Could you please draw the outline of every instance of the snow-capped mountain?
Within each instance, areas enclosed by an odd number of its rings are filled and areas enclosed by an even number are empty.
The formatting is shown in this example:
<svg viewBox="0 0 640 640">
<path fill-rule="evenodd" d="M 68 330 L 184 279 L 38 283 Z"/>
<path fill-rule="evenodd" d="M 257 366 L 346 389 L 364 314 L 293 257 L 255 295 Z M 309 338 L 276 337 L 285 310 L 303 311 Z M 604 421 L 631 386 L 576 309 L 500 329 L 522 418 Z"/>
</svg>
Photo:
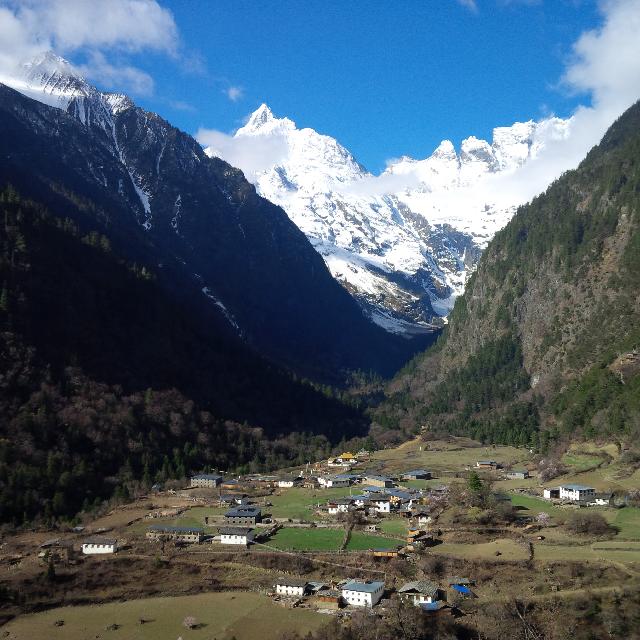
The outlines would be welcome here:
<svg viewBox="0 0 640 640">
<path fill-rule="evenodd" d="M 223 346 L 228 342 L 242 342 L 261 355 L 312 379 L 342 382 L 348 371 L 361 370 L 389 375 L 428 342 L 429 337 L 408 342 L 381 329 L 365 317 L 360 306 L 331 275 L 320 255 L 282 209 L 260 196 L 239 170 L 219 159 L 206 156 L 200 144 L 156 114 L 145 111 L 123 95 L 104 93 L 87 83 L 74 67 L 56 55 L 44 54 L 23 66 L 15 76 L 0 84 L 0 175 L 20 192 L 37 195 L 38 201 L 59 211 L 79 209 L 77 224 L 106 236 L 114 254 L 140 267 L 197 321 L 198 328 Z M 194 344 L 188 357 L 198 359 L 198 347 Z M 159 354 L 147 353 L 152 362 Z M 150 313 L 163 313 L 162 309 L 150 309 Z"/>
<path fill-rule="evenodd" d="M 518 199 L 493 198 L 489 190 L 479 189 L 489 177 L 515 171 L 538 153 L 550 135 L 561 137 L 568 131 L 569 121 L 552 118 L 540 123 L 528 122 L 495 129 L 492 143 L 472 137 L 463 140 L 459 154 L 450 141 L 443 141 L 429 158 L 418 160 L 405 157 L 391 163 L 381 176 L 373 176 L 335 139 L 308 128 L 300 129 L 289 118 L 277 118 L 264 103 L 235 134 L 235 140 L 269 141 L 285 150 L 272 166 L 247 176 L 256 186 L 260 194 L 283 208 L 323 257 L 332 274 L 358 298 L 373 320 L 388 330 L 399 333 L 419 332 L 442 320 L 449 312 L 488 241 L 513 215 Z M 208 147 L 207 154 L 224 156 L 224 151 Z"/>
</svg>

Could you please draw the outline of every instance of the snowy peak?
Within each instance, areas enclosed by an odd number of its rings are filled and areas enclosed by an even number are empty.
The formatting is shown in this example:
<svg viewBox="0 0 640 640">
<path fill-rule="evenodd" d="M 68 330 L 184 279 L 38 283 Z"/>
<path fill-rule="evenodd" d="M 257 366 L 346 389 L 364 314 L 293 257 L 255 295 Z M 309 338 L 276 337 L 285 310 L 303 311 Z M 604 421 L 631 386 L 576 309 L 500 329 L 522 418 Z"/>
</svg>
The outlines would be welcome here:
<svg viewBox="0 0 640 640">
<path fill-rule="evenodd" d="M 89 85 L 77 69 L 66 60 L 50 51 L 39 54 L 23 64 L 17 75 L 6 83 L 36 100 L 60 108 L 66 108 L 72 99 L 78 97 L 87 97 L 97 91 Z"/>
<path fill-rule="evenodd" d="M 276 118 L 270 108 L 264 102 L 258 109 L 251 114 L 246 124 L 236 132 L 236 136 L 263 135 L 272 135 L 281 133 L 287 130 L 295 130 L 296 126 L 294 122 L 287 118 Z"/>
<path fill-rule="evenodd" d="M 244 129 L 256 131 L 262 127 L 275 119 L 272 110 L 263 102 L 258 109 L 251 115 Z"/>
</svg>

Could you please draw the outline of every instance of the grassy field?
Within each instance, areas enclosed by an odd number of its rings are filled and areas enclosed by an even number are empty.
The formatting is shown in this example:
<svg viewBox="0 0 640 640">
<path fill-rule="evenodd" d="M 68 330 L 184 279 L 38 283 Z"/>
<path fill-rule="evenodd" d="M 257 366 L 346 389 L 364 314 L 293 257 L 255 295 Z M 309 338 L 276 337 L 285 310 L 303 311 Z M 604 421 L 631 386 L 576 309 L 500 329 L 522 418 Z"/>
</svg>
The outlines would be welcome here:
<svg viewBox="0 0 640 640">
<path fill-rule="evenodd" d="M 306 528 L 285 528 L 277 532 L 268 543 L 269 546 L 284 550 L 305 551 L 338 551 L 344 537 L 344 529 Z M 395 547 L 401 543 L 400 539 L 363 533 L 359 531 L 353 531 L 346 551 L 351 551 Z"/>
<path fill-rule="evenodd" d="M 497 539 L 497 540 L 485 543 L 444 543 L 431 548 L 431 552 L 435 554 L 440 554 L 449 555 L 462 558 L 472 558 L 476 559 L 501 561 L 510 560 L 526 560 L 529 556 L 528 548 L 524 545 L 510 539 Z M 497 556 L 495 552 L 499 552 L 502 555 Z"/>
<path fill-rule="evenodd" d="M 285 489 L 278 495 L 272 495 L 267 500 L 272 503 L 273 507 L 266 507 L 262 510 L 270 513 L 277 518 L 285 518 L 307 520 L 314 520 L 314 510 L 317 504 L 324 504 L 330 499 L 341 497 L 348 496 L 350 492 L 350 488 L 325 489 L 316 490 L 312 489 L 298 488 Z M 352 493 L 357 493 L 357 488 L 351 488 Z"/>
<path fill-rule="evenodd" d="M 557 507 L 552 503 L 543 499 L 521 494 L 511 494 L 511 501 L 514 507 L 520 507 L 518 513 L 529 516 L 536 515 L 541 512 L 545 512 L 552 517 L 558 517 L 565 518 L 572 512 L 566 508 Z"/>
<path fill-rule="evenodd" d="M 19 617 L 2 628 L 10 640 L 84 640 L 88 638 L 111 638 L 115 640 L 175 640 L 180 636 L 194 640 L 228 640 L 235 637 L 241 640 L 265 640 L 281 638 L 286 631 L 295 630 L 302 634 L 317 630 L 327 622 L 328 618 L 310 611 L 287 609 L 274 604 L 266 597 L 255 593 L 236 592 L 232 593 L 214 593 L 168 598 L 155 598 L 80 607 L 67 607 Z M 186 616 L 194 616 L 201 625 L 198 629 L 188 630 L 181 625 Z M 115 630 L 104 631 L 106 627 L 113 624 L 121 625 Z M 59 627 L 54 625 L 55 620 L 64 620 L 64 625 Z M 139 623 L 140 617 L 148 621 L 145 625 Z"/>
<path fill-rule="evenodd" d="M 479 459 L 491 459 L 503 464 L 521 465 L 530 459 L 530 455 L 527 450 L 504 446 L 485 446 L 465 438 L 454 438 L 446 441 L 435 440 L 425 443 L 418 439 L 413 440 L 393 449 L 387 449 L 375 452 L 368 467 L 389 473 L 396 473 L 422 467 L 437 474 L 446 471 L 461 471 L 467 466 L 473 466 Z"/>
<path fill-rule="evenodd" d="M 347 547 L 347 551 L 365 550 L 372 549 L 384 549 L 395 548 L 403 542 L 398 539 L 361 533 L 362 532 L 353 532 Z"/>
<path fill-rule="evenodd" d="M 285 550 L 314 551 L 334 551 L 338 549 L 344 537 L 344 530 L 340 529 L 310 528 L 308 529 L 288 528 L 282 528 L 268 542 L 269 546 Z"/>
<path fill-rule="evenodd" d="M 391 518 L 387 518 L 380 523 L 380 530 L 386 534 L 399 537 L 406 537 L 408 529 L 408 524 L 406 519 Z"/>
<path fill-rule="evenodd" d="M 626 507 L 614 511 L 609 521 L 620 529 L 618 537 L 633 540 L 640 540 L 640 508 Z"/>
</svg>

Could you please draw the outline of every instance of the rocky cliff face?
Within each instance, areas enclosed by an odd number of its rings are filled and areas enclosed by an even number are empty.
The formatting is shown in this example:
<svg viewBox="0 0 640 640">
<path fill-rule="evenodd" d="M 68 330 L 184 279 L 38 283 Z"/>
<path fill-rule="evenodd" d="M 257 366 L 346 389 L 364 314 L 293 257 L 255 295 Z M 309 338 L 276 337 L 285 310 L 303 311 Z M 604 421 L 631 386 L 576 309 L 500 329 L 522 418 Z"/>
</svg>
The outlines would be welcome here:
<svg viewBox="0 0 640 640">
<path fill-rule="evenodd" d="M 459 154 L 450 141 L 444 141 L 428 159 L 418 161 L 406 157 L 393 162 L 381 176 L 375 178 L 361 166 L 349 151 L 332 138 L 310 129 L 299 129 L 289 118 L 276 118 L 266 105 L 262 105 L 236 134 L 237 139 L 270 144 L 277 152 L 273 166 L 249 176 L 260 194 L 283 208 L 323 257 L 332 274 L 356 297 L 373 320 L 389 331 L 406 334 L 424 331 L 432 323 L 441 324 L 462 291 L 488 241 L 513 215 L 518 196 L 496 201 L 484 190 L 479 189 L 486 177 L 514 171 L 536 155 L 550 134 L 565 136 L 570 122 L 553 118 L 541 123 L 528 122 L 496 129 L 492 144 L 472 137 L 463 141 Z M 224 151 L 210 147 L 207 154 L 224 156 Z"/>
</svg>

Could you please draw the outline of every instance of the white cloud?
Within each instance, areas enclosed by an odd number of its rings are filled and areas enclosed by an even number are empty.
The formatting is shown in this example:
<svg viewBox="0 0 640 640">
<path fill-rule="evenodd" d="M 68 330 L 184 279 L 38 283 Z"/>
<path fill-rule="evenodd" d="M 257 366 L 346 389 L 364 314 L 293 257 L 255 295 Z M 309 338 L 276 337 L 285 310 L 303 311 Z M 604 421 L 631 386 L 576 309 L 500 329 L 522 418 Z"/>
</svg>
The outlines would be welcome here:
<svg viewBox="0 0 640 640">
<path fill-rule="evenodd" d="M 473 12 L 478 12 L 478 8 L 476 0 L 457 0 L 458 4 L 468 9 Z"/>
<path fill-rule="evenodd" d="M 120 89 L 124 86 L 137 95 L 149 95 L 153 93 L 154 85 L 153 78 L 145 72 L 135 67 L 126 65 L 111 65 L 101 52 L 94 51 L 89 54 L 89 63 L 76 67 L 89 80 L 97 81 L 109 89 Z"/>
<path fill-rule="evenodd" d="M 230 101 L 235 102 L 241 99 L 244 95 L 244 88 L 237 86 L 229 86 L 224 92 Z"/>
<path fill-rule="evenodd" d="M 81 69 L 91 78 L 111 86 L 117 85 L 139 93 L 149 93 L 154 86 L 151 77 L 143 71 L 125 63 L 117 66 L 107 61 L 105 52 L 123 54 L 151 50 L 177 57 L 179 42 L 178 30 L 171 12 L 160 6 L 156 0 L 0 0 L 0 72 L 11 75 L 19 64 L 41 51 L 53 50 L 62 55 L 80 53 L 88 60 Z"/>
<path fill-rule="evenodd" d="M 283 136 L 277 134 L 253 136 L 242 136 L 236 137 L 217 130 L 200 128 L 194 136 L 200 143 L 207 148 L 207 153 L 223 159 L 231 165 L 241 169 L 249 181 L 254 181 L 257 174 L 282 162 L 286 159 L 288 152 L 287 143 Z"/>
<path fill-rule="evenodd" d="M 619 115 L 640 97 L 640 0 L 606 0 L 600 3 L 602 22 L 599 28 L 583 33 L 574 44 L 561 79 L 561 86 L 572 92 L 584 94 L 590 103 L 578 107 L 572 115 L 568 135 L 562 138 L 550 125 L 551 119 L 543 120 L 538 133 L 543 148 L 537 156 L 515 171 L 490 175 L 472 187 L 445 192 L 437 196 L 443 199 L 441 207 L 454 209 L 470 202 L 492 202 L 506 205 L 524 203 L 542 191 L 565 171 L 576 167 L 591 147 L 598 143 L 606 130 Z M 402 191 L 413 188 L 418 177 L 415 173 L 409 172 L 393 178 L 387 174 L 365 180 L 349 189 L 364 195 L 376 195 Z"/>
</svg>

